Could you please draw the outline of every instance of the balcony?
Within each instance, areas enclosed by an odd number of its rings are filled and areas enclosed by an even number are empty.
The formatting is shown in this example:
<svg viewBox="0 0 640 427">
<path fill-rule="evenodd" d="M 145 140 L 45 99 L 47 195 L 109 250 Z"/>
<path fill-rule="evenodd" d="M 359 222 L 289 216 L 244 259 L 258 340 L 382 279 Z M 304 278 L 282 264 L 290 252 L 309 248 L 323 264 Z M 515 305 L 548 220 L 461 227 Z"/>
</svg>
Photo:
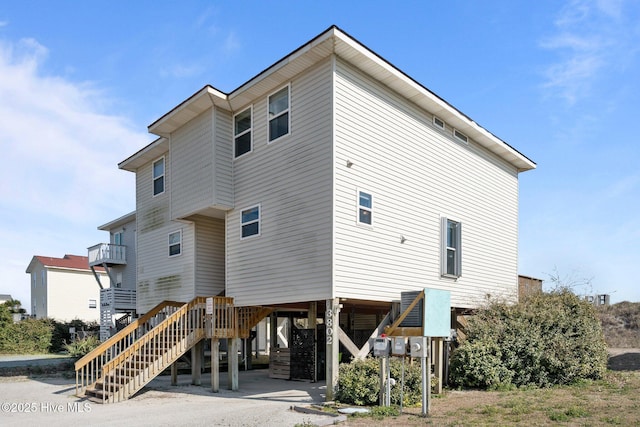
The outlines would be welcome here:
<svg viewBox="0 0 640 427">
<path fill-rule="evenodd" d="M 88 248 L 88 257 L 89 267 L 106 265 L 110 266 L 117 265 L 126 265 L 126 246 L 111 244 L 101 243 Z"/>
</svg>

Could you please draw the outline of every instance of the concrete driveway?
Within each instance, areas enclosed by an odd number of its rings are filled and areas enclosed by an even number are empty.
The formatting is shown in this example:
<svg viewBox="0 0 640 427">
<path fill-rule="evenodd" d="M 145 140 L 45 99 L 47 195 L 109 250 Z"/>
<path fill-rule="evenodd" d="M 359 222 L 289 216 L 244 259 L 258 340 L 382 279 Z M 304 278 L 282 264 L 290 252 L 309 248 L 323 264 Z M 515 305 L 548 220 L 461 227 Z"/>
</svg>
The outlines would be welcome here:
<svg viewBox="0 0 640 427">
<path fill-rule="evenodd" d="M 291 410 L 292 406 L 323 402 L 325 398 L 325 382 L 315 383 L 269 379 L 267 370 L 239 372 L 239 392 L 226 390 L 226 374 L 220 376 L 220 393 L 211 393 L 209 374 L 202 374 L 202 386 L 191 385 L 191 375 L 180 375 L 178 385 L 170 386 L 170 376 L 162 376 L 155 379 L 139 393 L 128 401 L 112 404 L 97 404 L 75 397 L 75 380 L 60 378 L 43 378 L 29 379 L 17 377 L 0 378 L 0 426 L 45 425 L 49 427 L 82 425 L 103 426 L 120 424 L 130 426 L 290 426 L 306 424 L 331 425 L 334 420 L 330 416 L 301 413 Z"/>
</svg>

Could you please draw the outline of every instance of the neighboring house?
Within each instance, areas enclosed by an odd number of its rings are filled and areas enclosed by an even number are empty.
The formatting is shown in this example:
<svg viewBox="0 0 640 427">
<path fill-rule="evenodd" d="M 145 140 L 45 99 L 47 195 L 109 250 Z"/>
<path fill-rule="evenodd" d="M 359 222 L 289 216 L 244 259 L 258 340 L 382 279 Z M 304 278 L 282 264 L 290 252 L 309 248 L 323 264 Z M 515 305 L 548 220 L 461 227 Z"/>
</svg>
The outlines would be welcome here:
<svg viewBox="0 0 640 427">
<path fill-rule="evenodd" d="M 5 302 L 13 300 L 10 294 L 0 294 L 0 305 L 4 304 Z"/>
<path fill-rule="evenodd" d="M 518 275 L 518 297 L 520 301 L 527 296 L 542 292 L 542 288 L 543 280 L 536 278 L 522 275 Z"/>
<path fill-rule="evenodd" d="M 75 255 L 65 255 L 61 258 L 38 256 L 33 257 L 26 271 L 31 276 L 31 315 L 37 318 L 50 318 L 61 321 L 68 321 L 79 319 L 87 322 L 98 321 L 100 311 L 99 307 L 100 289 L 89 266 L 87 257 Z M 100 268 L 96 273 L 103 281 L 107 281 L 107 274 Z"/>
<path fill-rule="evenodd" d="M 460 311 L 479 306 L 487 295 L 518 299 L 518 174 L 535 168 L 534 162 L 338 28 L 332 27 L 228 94 L 207 85 L 149 126 L 158 139 L 120 163 L 119 168 L 136 173 L 137 311 L 143 314 L 163 300 L 188 301 L 195 297 L 224 294 L 235 299 L 236 306 L 271 306 L 292 323 L 309 315 L 308 328 L 339 314 L 339 327 L 360 346 L 403 292 L 432 288 L 450 291 L 453 309 Z M 320 327 L 317 354 L 338 354 L 329 336 L 333 330 Z M 326 363 L 327 374 L 335 377 L 335 365 Z"/>
<path fill-rule="evenodd" d="M 134 211 L 97 228 L 109 232 L 109 243 L 101 243 L 88 248 L 88 265 L 94 273 L 100 268 L 108 274 L 107 282 L 103 283 L 103 278 L 96 274 L 96 279 L 100 288 L 100 334 L 101 340 L 105 340 L 128 323 L 135 314 L 136 301 L 136 216 Z"/>
</svg>

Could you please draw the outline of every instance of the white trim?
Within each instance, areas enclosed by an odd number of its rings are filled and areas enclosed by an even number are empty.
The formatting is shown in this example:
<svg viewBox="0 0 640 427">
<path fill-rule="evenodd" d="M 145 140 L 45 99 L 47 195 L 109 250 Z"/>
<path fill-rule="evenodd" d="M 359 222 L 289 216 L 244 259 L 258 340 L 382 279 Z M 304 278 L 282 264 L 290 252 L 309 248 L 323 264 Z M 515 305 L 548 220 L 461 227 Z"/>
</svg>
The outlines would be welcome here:
<svg viewBox="0 0 640 427">
<path fill-rule="evenodd" d="M 233 156 L 234 160 L 242 157 L 252 152 L 253 150 L 253 138 L 254 134 L 253 129 L 253 103 L 247 107 L 242 109 L 238 113 L 234 114 L 232 122 L 233 146 Z M 250 113 L 250 127 L 238 134 L 236 134 L 236 117 L 241 114 L 247 111 L 248 109 Z M 236 154 L 236 139 L 246 134 L 246 133 L 250 133 L 250 147 L 249 151 L 239 155 Z"/>
<path fill-rule="evenodd" d="M 369 227 L 373 227 L 374 219 L 373 212 L 374 214 L 373 192 L 359 188 L 356 188 L 356 221 L 357 225 L 362 226 Z M 360 203 L 360 195 L 362 192 L 370 197 L 370 201 L 371 207 L 362 206 Z M 361 209 L 369 212 L 371 223 L 368 223 L 360 221 L 360 213 Z"/>
<path fill-rule="evenodd" d="M 453 130 L 453 134 L 454 138 L 463 143 L 468 144 L 469 142 L 469 138 L 465 134 L 458 130 L 459 129 L 454 128 Z"/>
<path fill-rule="evenodd" d="M 151 172 L 152 174 L 152 198 L 163 194 L 166 192 L 166 186 L 167 182 L 166 177 L 166 166 L 167 168 L 166 156 L 163 155 L 152 162 Z M 155 177 L 155 165 L 158 161 L 162 160 L 163 166 L 163 171 L 161 176 Z M 156 194 L 155 191 L 155 181 L 161 177 L 163 178 L 163 186 L 162 191 Z"/>
<path fill-rule="evenodd" d="M 244 240 L 261 236 L 262 230 L 262 213 L 261 204 L 257 204 L 241 209 L 240 210 L 240 240 Z M 245 224 L 242 219 L 243 212 L 251 210 L 256 208 L 258 209 L 258 218 L 255 220 L 249 221 Z M 256 234 L 252 234 L 248 236 L 243 236 L 242 230 L 244 226 L 252 224 L 257 222 L 258 226 L 258 231 Z"/>
<path fill-rule="evenodd" d="M 285 85 L 280 87 L 267 96 L 267 112 L 266 110 L 267 118 L 267 143 L 269 144 L 291 134 L 291 84 L 290 82 Z M 285 88 L 287 88 L 287 109 L 279 113 L 273 117 L 270 117 L 269 108 L 270 98 L 277 93 L 283 90 Z M 285 114 L 286 112 L 288 115 L 287 133 L 286 133 L 275 138 L 271 140 L 270 130 L 270 126 L 271 120 L 275 119 Z"/>
<path fill-rule="evenodd" d="M 167 243 L 168 241 L 168 254 L 169 258 L 177 257 L 182 255 L 183 251 L 182 250 L 183 242 L 182 229 L 179 229 L 168 233 L 167 238 L 168 238 Z M 175 234 L 178 233 L 179 235 L 179 243 L 171 243 L 171 235 Z M 180 249 L 178 253 L 172 255 L 171 252 L 171 247 L 176 245 L 179 245 L 179 249 Z"/>
</svg>

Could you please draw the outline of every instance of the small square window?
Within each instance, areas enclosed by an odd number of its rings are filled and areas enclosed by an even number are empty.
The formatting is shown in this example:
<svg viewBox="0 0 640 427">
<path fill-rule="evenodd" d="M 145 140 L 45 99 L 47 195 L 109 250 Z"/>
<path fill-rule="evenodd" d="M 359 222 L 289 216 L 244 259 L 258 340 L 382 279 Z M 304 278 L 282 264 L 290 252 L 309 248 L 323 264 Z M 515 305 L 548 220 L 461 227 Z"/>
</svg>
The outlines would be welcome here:
<svg viewBox="0 0 640 427">
<path fill-rule="evenodd" d="M 358 191 L 358 224 L 372 225 L 372 212 L 373 208 L 372 201 L 372 194 L 362 191 Z"/>
<path fill-rule="evenodd" d="M 290 118 L 289 115 L 289 106 L 290 102 L 289 95 L 289 86 L 286 86 L 275 93 L 268 98 L 268 110 L 269 132 L 269 142 L 274 140 L 289 133 Z"/>
<path fill-rule="evenodd" d="M 241 237 L 242 239 L 253 236 L 260 236 L 260 207 L 259 205 L 241 211 Z"/>
<path fill-rule="evenodd" d="M 153 163 L 153 195 L 155 196 L 160 194 L 164 192 L 165 163 L 164 156 Z"/>
<path fill-rule="evenodd" d="M 237 114 L 234 118 L 234 155 L 236 158 L 251 151 L 252 151 L 252 111 L 251 107 Z"/>
<path fill-rule="evenodd" d="M 97 300 L 95 299 L 89 299 L 89 308 L 97 308 Z"/>
<path fill-rule="evenodd" d="M 169 257 L 177 256 L 181 254 L 181 241 L 182 235 L 181 230 L 174 232 L 170 233 L 168 237 L 169 253 Z"/>
<path fill-rule="evenodd" d="M 459 140 L 465 143 L 468 143 L 468 137 L 456 129 L 454 129 L 454 136 Z"/>
</svg>

